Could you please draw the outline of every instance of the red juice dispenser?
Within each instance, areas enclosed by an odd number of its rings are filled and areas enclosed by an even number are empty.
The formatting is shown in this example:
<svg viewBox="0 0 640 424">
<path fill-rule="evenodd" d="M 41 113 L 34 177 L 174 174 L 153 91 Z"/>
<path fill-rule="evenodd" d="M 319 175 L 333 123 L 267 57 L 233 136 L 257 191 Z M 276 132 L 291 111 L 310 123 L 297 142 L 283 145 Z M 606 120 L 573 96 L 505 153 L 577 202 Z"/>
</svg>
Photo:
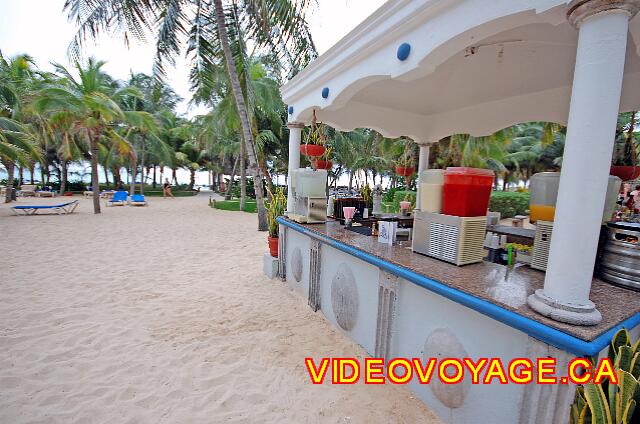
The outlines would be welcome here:
<svg viewBox="0 0 640 424">
<path fill-rule="evenodd" d="M 464 167 L 448 167 L 444 173 L 443 202 L 442 214 L 463 217 L 471 217 L 486 216 L 493 184 L 494 174 L 492 170 Z"/>
</svg>

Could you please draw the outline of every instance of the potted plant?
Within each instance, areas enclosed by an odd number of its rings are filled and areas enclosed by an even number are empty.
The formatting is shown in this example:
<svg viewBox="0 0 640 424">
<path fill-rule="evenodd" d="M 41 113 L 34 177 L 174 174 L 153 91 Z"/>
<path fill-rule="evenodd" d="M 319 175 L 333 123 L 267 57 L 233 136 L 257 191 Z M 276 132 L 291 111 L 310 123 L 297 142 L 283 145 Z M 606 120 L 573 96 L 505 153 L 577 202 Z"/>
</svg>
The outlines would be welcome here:
<svg viewBox="0 0 640 424">
<path fill-rule="evenodd" d="M 325 152 L 321 156 L 312 158 L 311 163 L 314 169 L 318 170 L 319 169 L 328 170 L 332 169 L 333 165 L 332 158 L 332 148 L 326 148 Z"/>
<path fill-rule="evenodd" d="M 412 158 L 407 155 L 404 155 L 396 161 L 396 165 L 395 170 L 396 174 L 407 178 L 412 176 L 415 171 L 413 164 Z"/>
<path fill-rule="evenodd" d="M 271 200 L 266 203 L 268 224 L 268 243 L 271 256 L 277 258 L 278 254 L 279 226 L 277 220 L 278 217 L 284 215 L 286 208 L 287 200 L 284 194 L 284 189 L 280 187 L 276 189 L 275 193 L 269 192 Z"/>
<path fill-rule="evenodd" d="M 614 152 L 613 163 L 610 171 L 611 175 L 617 176 L 624 181 L 629 181 L 640 177 L 640 166 L 638 166 L 636 147 L 634 139 L 634 128 L 636 112 L 631 112 L 629 126 L 626 130 L 620 124 L 620 120 L 616 134 L 616 144 Z"/>
<path fill-rule="evenodd" d="M 365 204 L 365 209 L 369 210 L 368 211 L 367 216 L 371 216 L 370 212 L 373 207 L 373 194 L 372 190 L 368 184 L 367 184 L 362 188 L 361 193 L 361 197 L 362 197 Z"/>
<path fill-rule="evenodd" d="M 311 125 L 304 144 L 300 146 L 301 153 L 310 157 L 320 157 L 324 154 L 326 150 L 325 146 L 326 142 L 326 133 L 324 124 L 317 122 L 316 114 L 314 109 L 312 117 Z"/>
</svg>

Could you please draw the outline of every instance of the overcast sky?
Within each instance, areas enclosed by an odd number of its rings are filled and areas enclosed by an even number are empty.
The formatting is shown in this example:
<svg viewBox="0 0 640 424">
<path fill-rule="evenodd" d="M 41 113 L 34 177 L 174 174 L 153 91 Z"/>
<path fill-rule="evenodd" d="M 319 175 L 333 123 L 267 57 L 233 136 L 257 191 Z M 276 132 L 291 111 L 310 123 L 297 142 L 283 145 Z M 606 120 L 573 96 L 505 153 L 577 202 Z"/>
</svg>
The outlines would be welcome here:
<svg viewBox="0 0 640 424">
<path fill-rule="evenodd" d="M 54 61 L 69 65 L 66 54 L 67 48 L 75 32 L 75 28 L 62 11 L 64 0 L 0 0 L 0 49 L 5 57 L 26 52 L 35 58 L 40 68 L 50 70 L 49 62 Z M 317 0 L 318 5 L 309 16 L 312 35 L 320 54 L 327 50 L 386 1 L 384 0 Z M 127 79 L 130 71 L 151 74 L 154 51 L 153 41 L 147 45 L 135 44 L 127 51 L 121 39 L 102 37 L 95 46 L 89 44 L 85 52 L 107 62 L 104 69 L 113 76 L 120 79 Z M 189 100 L 188 65 L 182 57 L 178 62 L 175 70 L 169 71 L 169 82 L 181 97 Z M 186 102 L 181 107 L 181 112 L 186 112 Z M 200 111 L 191 110 L 189 115 Z"/>
</svg>

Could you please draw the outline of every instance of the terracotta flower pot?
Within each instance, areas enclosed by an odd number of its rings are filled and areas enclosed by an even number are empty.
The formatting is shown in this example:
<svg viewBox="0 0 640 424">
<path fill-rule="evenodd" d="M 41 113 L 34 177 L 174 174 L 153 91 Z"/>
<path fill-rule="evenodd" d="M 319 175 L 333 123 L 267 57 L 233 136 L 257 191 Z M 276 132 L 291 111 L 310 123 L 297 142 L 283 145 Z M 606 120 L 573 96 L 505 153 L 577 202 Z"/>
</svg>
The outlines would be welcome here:
<svg viewBox="0 0 640 424">
<path fill-rule="evenodd" d="M 317 157 L 321 156 L 325 153 L 326 149 L 325 146 L 320 145 L 304 144 L 299 147 L 301 148 L 300 149 L 301 153 L 307 156 L 313 157 Z"/>
<path fill-rule="evenodd" d="M 270 254 L 272 257 L 277 258 L 278 256 L 278 242 L 279 238 L 278 237 L 274 237 L 268 236 L 268 242 Z"/>
<path fill-rule="evenodd" d="M 619 166 L 615 165 L 610 168 L 610 174 L 616 176 L 620 178 L 624 181 L 628 181 L 633 180 L 640 177 L 640 166 Z"/>
<path fill-rule="evenodd" d="M 313 160 L 312 162 L 312 166 L 316 169 L 328 170 L 332 169 L 333 163 L 332 161 L 318 160 Z"/>
<path fill-rule="evenodd" d="M 401 175 L 399 176 L 409 177 L 414 174 L 414 169 L 413 167 L 409 167 L 397 166 L 395 169 L 396 174 Z"/>
</svg>

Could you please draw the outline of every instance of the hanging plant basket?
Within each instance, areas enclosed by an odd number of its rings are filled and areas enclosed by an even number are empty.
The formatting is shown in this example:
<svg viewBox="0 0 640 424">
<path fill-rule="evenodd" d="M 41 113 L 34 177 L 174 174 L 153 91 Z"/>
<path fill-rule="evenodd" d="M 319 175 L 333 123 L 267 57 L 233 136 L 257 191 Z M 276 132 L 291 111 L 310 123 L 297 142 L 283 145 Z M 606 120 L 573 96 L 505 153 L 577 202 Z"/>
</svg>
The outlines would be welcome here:
<svg viewBox="0 0 640 424">
<path fill-rule="evenodd" d="M 313 168 L 317 170 L 328 170 L 332 169 L 333 163 L 332 161 L 328 160 L 313 160 L 312 163 Z"/>
<path fill-rule="evenodd" d="M 396 166 L 395 170 L 396 174 L 397 174 L 404 177 L 410 177 L 415 171 L 416 170 L 412 167 Z"/>
<path fill-rule="evenodd" d="M 613 165 L 610 170 L 610 174 L 616 176 L 620 178 L 624 181 L 630 181 L 636 179 L 640 176 L 640 166 L 623 166 Z"/>
<path fill-rule="evenodd" d="M 304 144 L 299 147 L 301 148 L 300 149 L 301 153 L 307 156 L 312 157 L 317 157 L 321 156 L 325 153 L 326 149 L 325 146 L 321 145 L 308 144 Z"/>
</svg>

